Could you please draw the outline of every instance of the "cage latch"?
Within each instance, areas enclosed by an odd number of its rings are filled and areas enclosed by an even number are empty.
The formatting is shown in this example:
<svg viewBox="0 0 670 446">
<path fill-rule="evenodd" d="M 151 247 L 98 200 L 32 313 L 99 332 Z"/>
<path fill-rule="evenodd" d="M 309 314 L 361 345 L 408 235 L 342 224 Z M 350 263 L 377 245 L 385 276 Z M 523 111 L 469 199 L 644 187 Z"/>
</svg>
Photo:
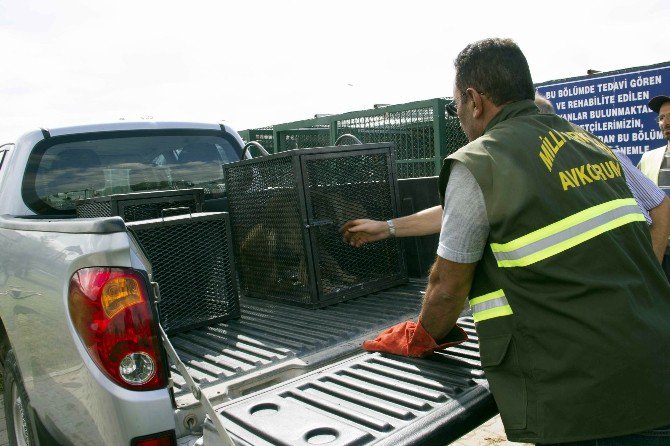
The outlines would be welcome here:
<svg viewBox="0 0 670 446">
<path fill-rule="evenodd" d="M 191 208 L 187 206 L 182 206 L 184 207 L 174 207 L 161 209 L 161 217 L 164 221 L 165 217 L 165 213 L 175 212 L 176 213 L 185 213 L 187 212 L 190 216 L 192 219 L 192 213 Z"/>
<path fill-rule="evenodd" d="M 333 225 L 335 223 L 331 220 L 327 219 L 322 219 L 324 220 L 314 220 L 310 223 L 305 224 L 305 228 L 310 229 L 308 228 L 323 226 L 329 225 Z"/>
<path fill-rule="evenodd" d="M 151 286 L 153 291 L 153 293 L 155 303 L 159 303 L 161 299 L 160 296 L 160 287 L 158 283 L 159 282 L 151 282 Z"/>
</svg>

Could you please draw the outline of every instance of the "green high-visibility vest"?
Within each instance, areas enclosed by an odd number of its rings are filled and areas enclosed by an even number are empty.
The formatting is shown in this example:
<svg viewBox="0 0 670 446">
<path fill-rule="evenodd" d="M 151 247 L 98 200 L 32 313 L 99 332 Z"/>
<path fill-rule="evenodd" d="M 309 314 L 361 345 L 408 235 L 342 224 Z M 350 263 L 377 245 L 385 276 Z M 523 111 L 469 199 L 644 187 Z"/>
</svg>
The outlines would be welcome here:
<svg viewBox="0 0 670 446">
<path fill-rule="evenodd" d="M 639 432 L 670 424 L 670 287 L 653 252 L 649 230 L 623 176 L 622 169 L 612 151 L 596 137 L 555 115 L 540 115 L 531 100 L 509 104 L 489 123 L 483 136 L 446 158 L 440 178 L 440 192 L 444 194 L 452 160 L 459 160 L 470 170 L 483 192 L 490 229 L 484 256 L 477 266 L 469 300 L 479 335 L 482 365 L 499 408 L 508 438 L 512 441 L 550 443 L 602 438 Z"/>
</svg>

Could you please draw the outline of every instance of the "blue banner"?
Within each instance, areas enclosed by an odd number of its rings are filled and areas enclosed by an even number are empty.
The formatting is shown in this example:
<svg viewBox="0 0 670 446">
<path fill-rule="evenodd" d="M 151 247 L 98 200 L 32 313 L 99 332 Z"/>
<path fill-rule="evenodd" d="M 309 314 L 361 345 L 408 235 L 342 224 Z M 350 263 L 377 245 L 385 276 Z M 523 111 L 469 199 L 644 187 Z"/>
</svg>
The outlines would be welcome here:
<svg viewBox="0 0 670 446">
<path fill-rule="evenodd" d="M 657 65 L 592 75 L 584 77 L 545 82 L 536 85 L 538 92 L 551 101 L 558 115 L 582 127 L 602 140 L 611 147 L 623 151 L 636 165 L 644 152 L 666 145 L 667 141 L 659 129 L 656 113 L 647 108 L 648 101 L 655 96 L 663 94 L 670 97 L 670 63 Z"/>
</svg>

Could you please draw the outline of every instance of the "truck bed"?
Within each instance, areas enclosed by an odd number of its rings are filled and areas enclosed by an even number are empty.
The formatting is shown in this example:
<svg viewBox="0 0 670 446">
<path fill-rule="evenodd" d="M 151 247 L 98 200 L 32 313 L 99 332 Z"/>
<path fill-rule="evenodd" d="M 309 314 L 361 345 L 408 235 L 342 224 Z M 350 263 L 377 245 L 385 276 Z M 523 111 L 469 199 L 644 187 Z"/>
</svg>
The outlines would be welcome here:
<svg viewBox="0 0 670 446">
<path fill-rule="evenodd" d="M 251 298 L 241 298 L 241 318 L 173 335 L 169 338 L 191 375 L 211 400 L 220 401 L 235 398 L 255 390 L 297 376 L 358 351 L 363 340 L 373 338 L 382 330 L 396 323 L 417 318 L 426 284 L 425 280 L 410 280 L 407 284 L 319 309 L 309 309 L 283 303 Z M 171 372 L 178 407 L 186 407 L 195 403 L 177 369 L 173 368 Z"/>
<path fill-rule="evenodd" d="M 306 445 L 328 440 L 328 445 L 407 444 L 444 444 L 463 435 L 496 414 L 497 410 L 481 368 L 474 322 L 466 311 L 458 321 L 471 339 L 460 345 L 437 353 L 429 359 L 414 359 L 376 353 L 365 353 L 360 346 L 363 340 L 373 338 L 382 330 L 394 324 L 417 317 L 426 283 L 415 279 L 404 285 L 320 309 L 308 309 L 260 299 L 242 299 L 242 318 L 172 336 L 171 340 L 190 373 L 213 402 L 224 419 L 224 425 L 237 443 L 247 445 Z M 173 368 L 174 393 L 183 415 L 196 408 L 195 400 L 184 386 L 184 378 Z M 205 444 L 215 444 L 213 429 L 210 423 L 205 422 Z"/>
</svg>

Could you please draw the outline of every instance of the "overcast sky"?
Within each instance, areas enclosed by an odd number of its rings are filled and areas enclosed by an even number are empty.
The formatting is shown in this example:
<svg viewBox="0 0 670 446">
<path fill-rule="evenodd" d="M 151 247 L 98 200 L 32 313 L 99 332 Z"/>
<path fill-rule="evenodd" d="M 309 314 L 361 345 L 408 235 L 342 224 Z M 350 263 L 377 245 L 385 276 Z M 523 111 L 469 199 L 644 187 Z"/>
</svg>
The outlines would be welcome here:
<svg viewBox="0 0 670 446">
<path fill-rule="evenodd" d="M 535 83 L 586 74 L 586 69 L 613 70 L 670 61 L 668 38 L 670 2 L 663 0 L 563 0 L 559 2 L 486 0 L 448 1 L 394 0 L 276 1 L 33 0 L 0 0 L 0 144 L 34 127 L 143 118 L 224 121 L 238 130 L 308 118 L 318 113 L 338 113 L 369 108 L 376 103 L 399 103 L 452 95 L 453 59 L 468 42 L 487 37 L 512 37 L 527 56 Z"/>
</svg>

